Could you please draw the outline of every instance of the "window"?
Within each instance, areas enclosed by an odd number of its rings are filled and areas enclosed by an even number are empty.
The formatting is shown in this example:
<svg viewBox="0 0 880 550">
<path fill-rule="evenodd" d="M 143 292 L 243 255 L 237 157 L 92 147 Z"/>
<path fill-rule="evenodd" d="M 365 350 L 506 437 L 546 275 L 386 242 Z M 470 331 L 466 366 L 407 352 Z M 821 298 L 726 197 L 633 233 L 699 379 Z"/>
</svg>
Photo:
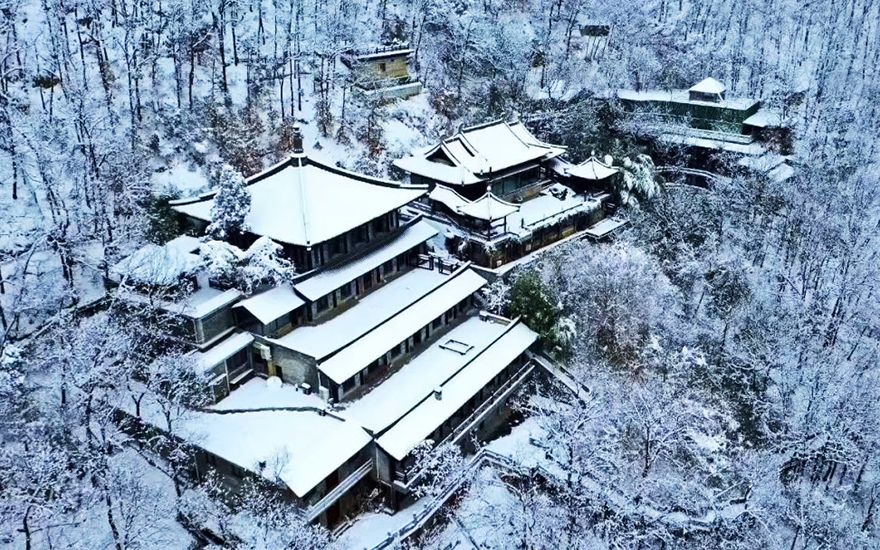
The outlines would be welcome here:
<svg viewBox="0 0 880 550">
<path fill-rule="evenodd" d="M 393 261 L 389 261 L 384 264 L 383 265 L 383 271 L 386 276 L 392 273 L 393 273 Z"/>
<path fill-rule="evenodd" d="M 383 73 L 386 72 L 386 63 L 382 62 L 381 61 L 378 65 L 379 71 Z"/>
<path fill-rule="evenodd" d="M 398 346 L 393 347 L 390 351 L 392 359 L 397 357 L 402 354 L 401 345 L 396 345 Z"/>
<path fill-rule="evenodd" d="M 355 378 L 353 377 L 345 381 L 342 386 L 343 392 L 344 393 L 346 393 L 354 389 L 355 385 Z"/>
<path fill-rule="evenodd" d="M 365 291 L 366 291 L 372 288 L 373 284 L 372 271 L 363 276 L 362 279 L 364 290 Z"/>
<path fill-rule="evenodd" d="M 209 341 L 233 326 L 233 319 L 230 308 L 225 307 L 216 311 L 201 319 L 201 321 L 204 337 L 199 343 Z"/>
<path fill-rule="evenodd" d="M 354 239 L 355 243 L 362 243 L 368 241 L 368 229 L 366 225 L 364 225 L 359 227 L 354 230 Z"/>
<path fill-rule="evenodd" d="M 353 288 L 356 284 L 353 282 L 351 282 L 341 287 L 341 296 L 344 298 L 350 298 L 353 294 Z"/>
<path fill-rule="evenodd" d="M 379 361 L 377 360 L 375 361 L 374 361 L 368 366 L 366 370 L 367 374 L 371 374 L 376 371 L 379 367 Z"/>
<path fill-rule="evenodd" d="M 227 364 L 230 371 L 232 371 L 247 364 L 248 364 L 249 350 L 248 348 L 243 348 L 227 360 Z"/>
<path fill-rule="evenodd" d="M 329 299 L 327 295 L 325 295 L 318 299 L 316 304 L 318 312 L 326 311 L 329 307 Z"/>
<path fill-rule="evenodd" d="M 344 236 L 341 236 L 334 239 L 330 242 L 330 252 L 331 256 L 333 256 L 344 252 Z"/>
</svg>

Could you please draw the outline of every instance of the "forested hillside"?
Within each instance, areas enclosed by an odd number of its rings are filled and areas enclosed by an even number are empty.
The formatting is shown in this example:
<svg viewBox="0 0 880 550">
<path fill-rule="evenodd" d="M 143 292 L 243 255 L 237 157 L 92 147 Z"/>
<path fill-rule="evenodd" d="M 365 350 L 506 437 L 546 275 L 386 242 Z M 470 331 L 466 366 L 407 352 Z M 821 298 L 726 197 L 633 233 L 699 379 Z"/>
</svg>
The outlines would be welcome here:
<svg viewBox="0 0 880 550">
<path fill-rule="evenodd" d="M 880 547 L 880 200 L 880 3 L 872 0 L 664 0 L 601 2 L 587 0 L 1 0 L 0 16 L 0 548 L 207 548 L 191 529 L 195 517 L 235 535 L 233 548 L 318 548 L 334 543 L 273 497 L 255 490 L 233 505 L 217 497 L 216 487 L 185 487 L 174 460 L 160 461 L 121 435 L 100 399 L 115 391 L 140 404 L 139 358 L 156 355 L 154 336 L 163 320 L 124 311 L 103 285 L 111 266 L 146 243 L 163 244 L 182 231 L 168 200 L 199 195 L 218 185 L 226 163 L 247 178 L 288 157 L 296 126 L 301 126 L 307 151 L 327 163 L 371 175 L 401 179 L 390 163 L 468 125 L 517 116 L 541 139 L 568 145 L 567 157 L 577 163 L 593 153 L 627 159 L 656 153 L 617 100 L 616 90 L 686 89 L 708 75 L 726 84 L 731 96 L 754 98 L 781 112 L 793 130 L 796 177 L 780 182 L 741 170 L 704 188 L 653 175 L 630 190 L 639 199 L 621 207 L 629 228 L 611 243 L 571 242 L 548 251 L 493 284 L 485 307 L 527 321 L 578 387 L 577 395 L 547 383 L 520 399 L 524 446 L 521 473 L 482 470 L 463 490 L 444 520 L 409 543 L 416 547 L 683 549 L 875 549 Z M 342 64 L 343 53 L 408 42 L 423 93 L 407 100 L 385 101 L 363 92 L 363 77 Z M 171 421 L 187 382 L 161 370 L 153 379 Z M 578 31 L 589 21 L 611 29 L 598 52 Z M 357 540 L 341 538 L 336 546 L 359 548 Z"/>
</svg>

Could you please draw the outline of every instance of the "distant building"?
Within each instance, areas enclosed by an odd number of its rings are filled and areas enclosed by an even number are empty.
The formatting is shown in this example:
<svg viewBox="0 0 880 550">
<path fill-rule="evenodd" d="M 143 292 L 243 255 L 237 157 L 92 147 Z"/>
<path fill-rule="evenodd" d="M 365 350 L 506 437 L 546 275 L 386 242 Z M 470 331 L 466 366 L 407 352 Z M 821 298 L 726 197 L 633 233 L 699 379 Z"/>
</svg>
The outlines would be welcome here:
<svg viewBox="0 0 880 550">
<path fill-rule="evenodd" d="M 663 142 L 704 152 L 724 151 L 740 155 L 761 155 L 770 150 L 786 153 L 790 152 L 792 135 L 790 130 L 776 111 L 762 106 L 760 101 L 746 98 L 730 98 L 723 84 L 712 78 L 707 78 L 687 90 L 675 90 L 671 91 L 651 90 L 640 91 L 620 90 L 616 95 L 625 109 L 640 117 L 642 130 L 656 137 Z"/>
<path fill-rule="evenodd" d="M 246 297 L 239 295 L 223 306 L 225 314 L 210 326 L 217 339 L 193 351 L 218 401 L 209 411 L 192 411 L 174 434 L 197 448 L 194 476 L 215 469 L 233 490 L 247 477 L 263 477 L 300 504 L 306 518 L 332 528 L 359 512 L 358 501 L 379 490 L 391 507 L 400 506 L 423 475 L 410 452 L 422 442 L 465 444 L 470 434 L 482 437 L 503 422 L 508 398 L 536 369 L 527 354 L 538 336 L 519 321 L 478 312 L 474 295 L 488 282 L 468 265 L 430 252 L 428 244 L 439 232 L 419 215 L 403 222 L 400 209 L 427 194 L 428 186 L 394 184 L 320 165 L 299 150 L 288 160 L 248 180 L 254 205 L 247 219 L 253 237 L 270 237 L 282 243 L 304 272 L 290 282 Z M 211 194 L 174 206 L 201 227 L 210 221 Z M 163 425 L 160 415 L 145 405 L 141 417 L 158 428 Z M 184 237 L 183 254 L 191 254 L 198 241 Z M 118 272 L 125 277 L 126 264 Z"/>
<path fill-rule="evenodd" d="M 439 184 L 449 187 L 468 199 L 475 200 L 487 192 L 487 187 L 495 195 L 506 199 L 523 198 L 538 193 L 547 176 L 546 162 L 566 152 L 564 147 L 543 143 L 536 139 L 521 122 L 497 121 L 463 129 L 421 154 L 400 159 L 394 162 L 395 166 L 408 173 L 412 184 L 426 184 L 432 188 Z"/>
<path fill-rule="evenodd" d="M 538 141 L 520 122 L 498 121 L 464 129 L 421 154 L 397 160 L 394 164 L 409 175 L 410 183 L 428 185 L 430 192 L 414 206 L 443 226 L 448 249 L 482 266 L 494 268 L 599 223 L 606 215 L 611 178 L 618 170 L 609 168 L 602 178 L 589 180 L 590 164 L 576 168 L 559 158 L 566 148 Z"/>
<path fill-rule="evenodd" d="M 371 95 L 379 95 L 384 98 L 400 98 L 405 99 L 422 92 L 422 84 L 416 78 L 412 63 L 413 49 L 406 44 L 383 46 L 371 49 L 352 51 L 345 53 L 341 58 L 342 62 L 350 69 L 355 72 L 358 86 Z"/>
<path fill-rule="evenodd" d="M 603 55 L 607 47 L 612 28 L 609 22 L 597 20 L 585 20 L 572 31 L 572 36 L 569 37 L 570 42 L 579 56 L 588 61 L 597 59 Z"/>
</svg>

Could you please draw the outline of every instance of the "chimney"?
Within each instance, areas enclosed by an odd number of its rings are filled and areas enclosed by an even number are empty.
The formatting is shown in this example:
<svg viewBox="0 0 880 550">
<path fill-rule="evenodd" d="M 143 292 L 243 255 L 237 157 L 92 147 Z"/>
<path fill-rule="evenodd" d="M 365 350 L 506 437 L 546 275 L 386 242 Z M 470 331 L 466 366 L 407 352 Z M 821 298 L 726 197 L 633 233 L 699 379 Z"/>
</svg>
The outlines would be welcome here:
<svg viewBox="0 0 880 550">
<path fill-rule="evenodd" d="M 435 388 L 433 392 L 434 396 L 437 400 L 441 400 L 442 398 L 442 388 L 438 386 L 438 387 Z"/>
<path fill-rule="evenodd" d="M 293 126 L 293 154 L 301 154 L 304 152 L 303 147 L 303 140 L 301 131 L 299 126 Z"/>
</svg>

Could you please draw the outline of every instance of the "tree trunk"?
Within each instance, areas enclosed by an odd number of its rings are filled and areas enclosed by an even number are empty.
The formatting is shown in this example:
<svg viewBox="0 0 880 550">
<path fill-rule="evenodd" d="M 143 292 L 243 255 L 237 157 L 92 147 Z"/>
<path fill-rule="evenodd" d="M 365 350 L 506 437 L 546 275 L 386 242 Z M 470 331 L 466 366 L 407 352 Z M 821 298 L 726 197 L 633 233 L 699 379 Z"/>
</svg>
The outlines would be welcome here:
<svg viewBox="0 0 880 550">
<path fill-rule="evenodd" d="M 110 527 L 114 542 L 115 550 L 124 550 L 120 540 L 120 535 L 114 516 L 112 508 L 112 500 L 108 489 L 105 486 L 104 491 L 105 501 L 107 508 L 108 523 Z"/>
<path fill-rule="evenodd" d="M 32 506 L 28 506 L 25 511 L 22 521 L 22 530 L 25 536 L 25 550 L 31 550 L 32 546 L 32 536 L 29 524 L 28 519 Z"/>
<path fill-rule="evenodd" d="M 195 55 L 194 46 L 195 48 L 194 38 L 191 37 L 189 44 L 189 52 L 190 69 L 188 77 L 188 92 L 189 104 L 191 111 L 193 107 L 193 97 L 194 75 Z"/>
<path fill-rule="evenodd" d="M 221 9 L 219 19 L 216 15 L 212 14 L 215 29 L 218 35 L 221 70 L 221 90 L 223 94 L 225 103 L 231 107 L 231 98 L 228 91 L 225 51 L 225 9 Z"/>
</svg>

